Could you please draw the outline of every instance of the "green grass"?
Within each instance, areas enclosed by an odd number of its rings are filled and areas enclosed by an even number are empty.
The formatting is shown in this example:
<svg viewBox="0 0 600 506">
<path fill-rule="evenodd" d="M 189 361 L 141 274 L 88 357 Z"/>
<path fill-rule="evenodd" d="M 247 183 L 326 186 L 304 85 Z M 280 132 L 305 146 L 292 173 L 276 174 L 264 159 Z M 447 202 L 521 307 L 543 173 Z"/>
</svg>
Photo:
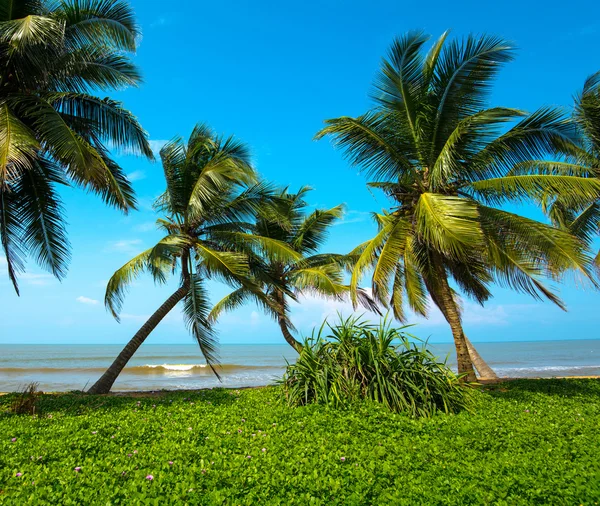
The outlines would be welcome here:
<svg viewBox="0 0 600 506">
<path fill-rule="evenodd" d="M 414 420 L 371 404 L 342 411 L 315 405 L 291 409 L 280 403 L 278 389 L 173 393 L 160 398 L 92 397 L 69 395 L 44 396 L 40 402 L 41 416 L 0 414 L 0 504 L 284 504 L 545 504 L 598 504 L 600 497 L 600 382 L 595 380 L 531 380 L 504 384 L 476 393 L 476 412 Z M 11 398 L 0 398 L 0 412 L 7 410 Z"/>
</svg>

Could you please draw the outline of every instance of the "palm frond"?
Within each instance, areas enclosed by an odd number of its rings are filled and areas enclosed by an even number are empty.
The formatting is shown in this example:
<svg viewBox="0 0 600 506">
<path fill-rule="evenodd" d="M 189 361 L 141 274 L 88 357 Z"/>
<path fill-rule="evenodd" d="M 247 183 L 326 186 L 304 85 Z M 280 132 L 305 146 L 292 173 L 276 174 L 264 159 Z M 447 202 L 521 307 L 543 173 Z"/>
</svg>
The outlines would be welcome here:
<svg viewBox="0 0 600 506">
<path fill-rule="evenodd" d="M 64 34 L 64 24 L 59 20 L 52 17 L 31 14 L 19 19 L 13 19 L 0 23 L 0 43 L 9 45 L 9 52 L 18 52 L 31 51 L 47 45 L 59 45 L 62 41 Z"/>
<path fill-rule="evenodd" d="M 105 296 L 105 305 L 115 319 L 119 322 L 119 315 L 129 285 L 144 271 L 150 272 L 153 276 L 155 282 L 164 282 L 173 270 L 176 259 L 181 256 L 183 249 L 189 246 L 189 242 L 183 237 L 170 235 L 165 237 L 154 246 L 142 252 L 126 263 L 113 274 L 107 285 Z"/>
<path fill-rule="evenodd" d="M 70 247 L 65 228 L 63 205 L 55 187 L 56 184 L 65 184 L 61 171 L 48 160 L 34 161 L 34 165 L 30 170 L 25 171 L 14 188 L 18 209 L 18 216 L 23 232 L 22 240 L 25 249 L 35 256 L 37 263 L 46 268 L 57 278 L 61 280 L 65 277 L 70 256 Z"/>
<path fill-rule="evenodd" d="M 203 284 L 202 278 L 195 272 L 190 275 L 190 283 L 188 292 L 184 298 L 183 311 L 184 319 L 186 324 L 196 341 L 207 363 L 216 376 L 220 381 L 220 376 L 215 367 L 218 365 L 219 359 L 217 351 L 217 339 L 216 334 L 209 321 L 210 305 L 209 297 Z"/>
<path fill-rule="evenodd" d="M 19 290 L 17 278 L 18 274 L 24 271 L 25 257 L 26 252 L 24 251 L 21 239 L 23 232 L 23 228 L 18 216 L 18 203 L 14 192 L 7 191 L 3 188 L 0 188 L 0 238 L 7 265 L 8 276 L 12 283 L 17 295 L 19 295 Z"/>
<path fill-rule="evenodd" d="M 130 153 L 142 155 L 150 159 L 154 157 L 148 141 L 148 136 L 132 113 L 125 109 L 122 104 L 109 98 L 101 99 L 90 95 L 79 93 L 51 93 L 44 96 L 48 103 L 61 113 L 79 119 L 88 128 L 93 130 L 97 138 L 105 140 L 110 143 L 111 147 L 118 149 L 126 154 Z M 84 132 L 79 132 L 81 136 Z"/>
<path fill-rule="evenodd" d="M 373 267 L 391 232 L 395 224 L 393 219 L 388 216 L 380 216 L 383 224 L 378 234 L 372 239 L 362 244 L 349 254 L 353 256 L 358 255 L 353 267 L 350 286 L 350 294 L 353 305 L 356 307 L 358 302 L 357 295 L 358 286 L 363 276 L 369 269 Z M 378 300 L 386 307 L 387 307 L 387 300 Z"/>
<path fill-rule="evenodd" d="M 510 202 L 535 201 L 539 202 L 548 198 L 560 198 L 563 203 L 570 207 L 581 207 L 600 197 L 600 180 L 593 178 L 586 178 L 577 176 L 559 175 L 516 175 L 482 180 L 470 184 L 463 189 L 473 191 L 473 196 L 487 203 L 498 205 Z"/>
<path fill-rule="evenodd" d="M 372 276 L 373 295 L 376 300 L 383 301 L 386 305 L 389 297 L 389 289 L 396 274 L 398 265 L 404 253 L 404 247 L 412 228 L 410 222 L 405 219 L 395 219 L 390 229 L 385 242 L 378 255 L 374 268 Z"/>
<path fill-rule="evenodd" d="M 403 274 L 404 286 L 407 300 L 410 308 L 417 314 L 427 317 L 429 308 L 428 305 L 427 293 L 422 274 L 426 269 L 427 266 L 423 260 L 422 256 L 422 252 L 414 236 L 409 235 L 406 239 L 405 251 L 403 261 L 403 271 L 397 273 L 397 277 L 394 283 L 394 290 L 393 297 L 397 297 L 396 291 L 401 289 L 402 278 L 398 277 Z"/>
<path fill-rule="evenodd" d="M 0 103 L 0 187 L 4 187 L 8 184 L 18 179 L 22 173 L 30 169 L 40 147 L 33 131 L 17 118 L 7 103 Z"/>
<path fill-rule="evenodd" d="M 567 229 L 572 235 L 581 239 L 585 242 L 589 244 L 594 240 L 600 230 L 600 202 L 594 202 L 586 208 L 574 219 L 567 224 Z"/>
<path fill-rule="evenodd" d="M 483 149 L 469 160 L 473 181 L 480 179 L 503 177 L 517 165 L 532 160 L 542 160 L 549 154 L 563 153 L 566 148 L 572 145 L 576 134 L 573 123 L 568 120 L 562 110 L 554 108 L 546 107 L 539 109 L 522 120 L 505 133 L 487 144 Z"/>
<path fill-rule="evenodd" d="M 65 34 L 72 44 L 78 46 L 84 46 L 101 42 L 119 49 L 132 52 L 136 50 L 137 40 L 141 34 L 135 19 L 134 13 L 129 3 L 124 1 L 106 0 L 101 1 L 87 0 L 62 0 L 54 11 L 54 17 L 63 21 L 66 27 Z"/>
<path fill-rule="evenodd" d="M 449 135 L 454 129 L 457 118 L 472 115 L 484 109 L 491 89 L 491 85 L 502 65 L 512 60 L 514 49 L 512 44 L 498 37 L 485 35 L 478 37 L 471 35 L 461 40 L 453 40 L 447 44 L 437 60 L 431 84 L 433 89 L 431 106 L 435 112 L 431 127 L 429 164 L 432 165 Z"/>
<path fill-rule="evenodd" d="M 429 244 L 439 252 L 456 259 L 464 258 L 475 248 L 480 248 L 482 244 L 482 234 L 479 226 L 477 205 L 467 199 L 431 193 L 422 193 L 415 209 L 416 232 L 420 239 Z"/>
<path fill-rule="evenodd" d="M 296 229 L 290 241 L 291 246 L 298 251 L 305 253 L 315 252 L 325 242 L 330 226 L 342 217 L 345 208 L 342 204 L 327 210 L 316 210 L 305 218 Z"/>
<path fill-rule="evenodd" d="M 414 151 L 411 140 L 406 140 L 405 136 L 393 130 L 390 118 L 394 114 L 378 111 L 367 113 L 357 118 L 342 117 L 325 121 L 326 125 L 316 136 L 317 140 L 327 135 L 331 136 L 334 147 L 343 150 L 345 156 L 353 166 L 359 167 L 370 178 L 377 180 L 386 180 L 395 179 L 404 174 L 413 174 L 414 170 L 411 159 L 419 156 Z"/>
<path fill-rule="evenodd" d="M 228 294 L 213 306 L 207 318 L 208 324 L 214 324 L 223 313 L 232 311 L 244 305 L 250 298 L 250 294 L 248 290 L 242 287 Z"/>
</svg>

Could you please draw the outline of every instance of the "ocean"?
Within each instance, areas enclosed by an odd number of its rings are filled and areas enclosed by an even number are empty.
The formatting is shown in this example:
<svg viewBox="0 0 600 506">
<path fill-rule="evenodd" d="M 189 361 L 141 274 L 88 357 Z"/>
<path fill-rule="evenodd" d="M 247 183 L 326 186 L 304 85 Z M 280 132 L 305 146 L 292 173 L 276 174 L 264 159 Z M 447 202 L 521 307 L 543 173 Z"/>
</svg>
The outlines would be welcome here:
<svg viewBox="0 0 600 506">
<path fill-rule="evenodd" d="M 203 361 L 197 347 L 191 344 L 150 345 L 141 347 L 115 383 L 113 390 L 145 390 L 256 386 L 270 384 L 282 376 L 287 361 L 292 362 L 296 353 L 286 344 L 223 344 L 220 349 L 222 382 L 218 381 Z M 42 391 L 58 391 L 81 390 L 92 385 L 112 362 L 121 349 L 121 345 L 34 345 L 0 344 L 0 392 L 17 391 L 30 382 L 38 382 Z M 600 375 L 600 340 L 570 340 L 563 341 L 484 343 L 474 343 L 480 353 L 499 376 L 516 377 L 544 377 Z M 433 352 L 443 360 L 449 355 L 448 365 L 455 367 L 453 344 L 428 344 Z"/>
</svg>

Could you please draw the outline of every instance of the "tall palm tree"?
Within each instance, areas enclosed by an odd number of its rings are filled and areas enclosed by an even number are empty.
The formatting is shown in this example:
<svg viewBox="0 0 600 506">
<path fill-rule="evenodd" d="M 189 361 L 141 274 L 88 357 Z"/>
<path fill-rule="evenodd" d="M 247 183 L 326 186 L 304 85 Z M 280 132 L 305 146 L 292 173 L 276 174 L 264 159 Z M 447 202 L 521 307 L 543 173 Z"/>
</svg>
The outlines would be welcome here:
<svg viewBox="0 0 600 506">
<path fill-rule="evenodd" d="M 245 279 L 249 272 L 248 261 L 244 254 L 222 246 L 232 242 L 231 234 L 245 226 L 242 220 L 252 217 L 270 192 L 267 185 L 258 182 L 245 145 L 230 137 L 225 139 L 215 135 L 206 125 L 197 125 L 186 143 L 180 137 L 171 141 L 160 152 L 167 186 L 166 190 L 157 200 L 155 207 L 166 215 L 156 222 L 167 234 L 156 245 L 133 258 L 114 273 L 107 285 L 105 303 L 114 317 L 118 319 L 127 286 L 143 271 L 148 271 L 157 283 L 164 283 L 173 272 L 180 270 L 180 286 L 155 312 L 138 331 L 99 380 L 89 389 L 89 393 L 107 393 L 132 356 L 162 319 L 182 300 L 185 321 L 208 364 L 218 376 L 214 366 L 217 362 L 216 337 L 208 320 L 210 306 L 205 280 L 216 278 L 237 286 L 245 286 L 252 291 L 251 282 Z M 260 247 L 283 259 L 296 255 L 283 244 L 255 236 L 251 240 Z"/>
<path fill-rule="evenodd" d="M 534 170 L 542 174 L 553 174 L 574 175 L 596 179 L 600 177 L 600 71 L 586 78 L 582 91 L 575 98 L 572 120 L 576 126 L 579 134 L 579 141 L 577 145 L 566 146 L 567 156 L 561 162 L 542 161 L 532 166 L 525 166 L 525 170 Z M 591 246 L 600 229 L 600 200 L 595 198 L 576 206 L 571 206 L 560 196 L 543 196 L 542 206 L 554 225 L 563 229 L 580 238 Z M 596 267 L 600 269 L 600 253 L 596 253 L 595 262 Z M 517 167 L 514 172 L 520 172 L 523 167 Z"/>
<path fill-rule="evenodd" d="M 317 210 L 307 214 L 306 194 L 310 191 L 310 187 L 304 187 L 294 194 L 285 189 L 279 192 L 272 201 L 258 210 L 255 222 L 246 230 L 247 234 L 269 238 L 288 245 L 291 250 L 297 253 L 297 257 L 290 256 L 287 261 L 263 251 L 256 253 L 251 242 L 245 252 L 250 259 L 250 268 L 255 282 L 261 289 L 260 293 L 243 286 L 229 294 L 216 304 L 209 315 L 209 320 L 215 322 L 224 311 L 232 311 L 250 300 L 257 303 L 276 320 L 285 339 L 298 353 L 304 345 L 293 336 L 294 328 L 290 318 L 290 300 L 297 301 L 299 296 L 309 293 L 340 300 L 350 291 L 343 279 L 344 266 L 350 261 L 343 255 L 317 253 L 326 239 L 331 225 L 341 218 L 344 210 L 342 205 L 325 210 Z M 359 289 L 357 293 L 362 304 L 369 309 L 378 311 L 374 303 L 364 291 Z"/>
<path fill-rule="evenodd" d="M 533 171 L 515 175 L 509 173 L 518 164 L 544 158 L 573 143 L 573 128 L 556 109 L 543 108 L 529 115 L 519 110 L 500 107 L 486 108 L 492 83 L 501 65 L 512 59 L 513 46 L 500 38 L 485 36 L 449 41 L 445 32 L 426 53 L 423 48 L 429 37 L 417 31 L 396 39 L 382 65 L 375 83 L 375 107 L 361 116 L 331 119 L 316 137 L 331 136 L 334 145 L 344 150 L 348 159 L 373 180 L 368 185 L 381 190 L 391 199 L 391 208 L 375 217 L 379 231 L 374 238 L 357 247 L 354 253 L 360 255 L 352 274 L 351 287 L 356 288 L 362 276 L 371 271 L 374 298 L 391 307 L 397 319 L 405 320 L 405 300 L 415 313 L 427 316 L 429 296 L 451 326 L 460 373 L 468 380 L 476 380 L 461 320 L 461 308 L 452 281 L 462 292 L 482 304 L 490 298 L 493 281 L 539 298 L 544 297 L 564 308 L 556 293 L 544 284 L 542 279 L 570 268 L 590 279 L 591 258 L 585 245 L 569 233 L 497 207 L 505 203 L 535 200 L 542 195 L 559 195 L 570 204 L 579 204 L 599 195 L 600 182 L 573 175 L 540 174 Z"/>
<path fill-rule="evenodd" d="M 119 89 L 139 84 L 140 75 L 130 58 L 140 34 L 133 12 L 125 2 L 114 0 L 65 0 L 57 1 L 27 0 L 0 0 L 0 236 L 10 278 L 18 294 L 17 276 L 23 271 L 27 254 L 31 254 L 39 264 L 59 278 L 64 277 L 69 257 L 69 245 L 66 234 L 62 204 L 57 189 L 60 185 L 73 184 L 99 194 L 105 202 L 126 212 L 135 206 L 133 190 L 122 169 L 111 157 L 109 151 L 114 149 L 152 157 L 146 134 L 132 114 L 116 101 L 95 96 L 95 92 Z"/>
</svg>

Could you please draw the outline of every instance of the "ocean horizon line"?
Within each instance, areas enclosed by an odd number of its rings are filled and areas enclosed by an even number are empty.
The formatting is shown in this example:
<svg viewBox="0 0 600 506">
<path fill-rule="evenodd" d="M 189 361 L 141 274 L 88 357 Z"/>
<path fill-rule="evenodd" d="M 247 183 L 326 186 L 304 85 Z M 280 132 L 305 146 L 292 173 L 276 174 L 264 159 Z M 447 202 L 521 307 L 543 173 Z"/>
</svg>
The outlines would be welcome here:
<svg viewBox="0 0 600 506">
<path fill-rule="evenodd" d="M 523 343 L 559 342 L 590 341 L 599 341 L 600 337 L 593 337 L 581 338 L 563 338 L 533 339 L 526 339 L 522 340 L 518 339 L 496 340 L 490 341 L 472 340 L 472 344 Z M 79 346 L 83 347 L 88 346 L 125 346 L 127 342 L 119 343 L 108 343 L 98 342 L 88 343 L 58 342 L 54 343 L 42 342 L 31 343 L 13 342 L 0 342 L 0 346 L 10 345 L 27 346 Z M 227 342 L 221 343 L 218 346 L 286 346 L 287 342 Z M 144 343 L 143 347 L 164 346 L 185 346 L 196 345 L 196 343 L 190 342 L 167 342 L 163 343 Z M 453 344 L 453 340 L 443 341 L 432 341 L 417 338 L 413 341 L 420 342 L 425 342 L 432 345 L 441 344 L 445 345 L 449 344 Z"/>
</svg>

